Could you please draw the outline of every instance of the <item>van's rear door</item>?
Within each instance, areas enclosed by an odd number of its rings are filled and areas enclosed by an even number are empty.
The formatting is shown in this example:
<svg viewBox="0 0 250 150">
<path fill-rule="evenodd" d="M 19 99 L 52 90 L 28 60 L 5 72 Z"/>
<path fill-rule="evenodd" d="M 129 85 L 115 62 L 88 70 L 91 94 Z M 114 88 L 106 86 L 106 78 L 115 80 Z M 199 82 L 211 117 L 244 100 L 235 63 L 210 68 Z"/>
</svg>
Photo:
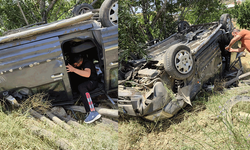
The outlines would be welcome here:
<svg viewBox="0 0 250 150">
<path fill-rule="evenodd" d="M 16 89 L 24 87 L 31 89 L 33 93 L 40 92 L 44 90 L 57 92 L 60 96 L 64 91 L 70 97 L 65 97 L 71 100 L 72 96 L 69 81 L 67 74 L 63 57 L 60 43 L 58 37 L 49 38 L 40 40 L 29 39 L 31 41 L 25 40 L 0 45 L 0 78 L 5 79 L 0 82 L 0 92 L 12 89 Z"/>
</svg>

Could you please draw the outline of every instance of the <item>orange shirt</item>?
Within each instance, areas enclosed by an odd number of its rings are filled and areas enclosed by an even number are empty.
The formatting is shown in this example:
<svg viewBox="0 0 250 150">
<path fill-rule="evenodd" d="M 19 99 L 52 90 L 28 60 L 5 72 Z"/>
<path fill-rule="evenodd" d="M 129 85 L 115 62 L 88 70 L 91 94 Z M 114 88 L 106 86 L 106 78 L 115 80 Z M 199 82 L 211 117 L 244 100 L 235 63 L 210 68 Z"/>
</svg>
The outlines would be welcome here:
<svg viewBox="0 0 250 150">
<path fill-rule="evenodd" d="M 242 30 L 237 34 L 241 36 L 241 40 L 242 46 L 246 47 L 246 48 L 250 53 L 250 31 L 248 30 L 242 29 L 244 30 Z"/>
</svg>

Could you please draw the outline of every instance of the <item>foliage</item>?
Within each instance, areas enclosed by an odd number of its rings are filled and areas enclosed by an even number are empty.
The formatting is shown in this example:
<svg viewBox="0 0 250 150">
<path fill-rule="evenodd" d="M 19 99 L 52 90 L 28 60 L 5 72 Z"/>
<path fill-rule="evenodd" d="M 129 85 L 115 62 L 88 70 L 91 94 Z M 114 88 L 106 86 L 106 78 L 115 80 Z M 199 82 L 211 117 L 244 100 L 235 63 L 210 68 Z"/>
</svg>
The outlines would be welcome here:
<svg viewBox="0 0 250 150">
<path fill-rule="evenodd" d="M 144 32 L 144 30 L 141 24 L 141 19 L 142 21 L 141 15 L 130 15 L 132 14 L 131 5 L 135 5 L 133 1 L 125 0 L 123 1 L 119 1 L 119 27 L 118 31 L 119 35 L 119 49 L 125 50 L 119 58 L 120 59 L 126 59 L 129 57 L 130 53 L 134 53 L 135 55 L 139 55 L 143 48 L 143 42 L 146 41 L 147 37 L 147 36 Z"/>
<path fill-rule="evenodd" d="M 234 4 L 237 4 L 233 7 L 235 8 L 231 8 L 227 10 L 227 14 L 228 12 L 230 14 L 232 18 L 237 18 L 238 16 L 238 11 L 237 11 L 239 6 L 236 1 L 237 0 L 233 0 L 234 2 Z"/>
<path fill-rule="evenodd" d="M 172 0 L 169 1 L 163 0 L 137 1 L 139 0 L 131 1 L 126 0 L 124 1 L 119 1 L 119 38 L 120 60 L 128 60 L 133 53 L 137 58 L 141 58 L 147 54 L 142 50 L 158 41 L 166 38 L 175 32 L 176 32 L 176 24 L 174 16 L 175 12 L 177 12 L 179 3 L 174 4 Z"/>
<path fill-rule="evenodd" d="M 160 41 L 168 37 L 177 31 L 177 25 L 180 20 L 186 20 L 192 24 L 205 23 L 214 21 L 218 21 L 221 15 L 226 11 L 226 7 L 221 2 L 221 0 L 214 0 L 210 1 L 204 0 L 153 0 L 146 1 L 144 0 L 140 1 L 136 0 L 131 1 L 125 0 L 123 1 L 119 1 L 119 49 L 120 55 L 119 57 L 120 61 L 131 59 L 138 58 L 146 57 L 146 52 L 143 50 L 154 44 L 158 41 Z"/>
<path fill-rule="evenodd" d="M 191 6 L 192 8 L 189 12 L 188 10 L 187 16 L 185 19 L 192 24 L 197 24 L 206 23 L 210 22 L 217 21 L 219 20 L 221 15 L 226 12 L 226 6 L 220 2 L 222 0 L 217 0 L 207 1 L 203 0 L 201 1 L 192 1 Z"/>
<path fill-rule="evenodd" d="M 249 0 L 244 2 L 241 4 L 237 4 L 236 2 L 235 9 L 231 10 L 234 12 L 232 12 L 235 18 L 237 18 L 237 24 L 241 25 L 240 26 L 240 28 L 250 29 L 250 20 L 248 19 L 250 14 L 250 2 Z"/>
<path fill-rule="evenodd" d="M 73 16 L 72 13 L 73 8 L 78 4 L 85 3 L 91 4 L 94 0 L 0 0 L 1 5 L 0 6 L 0 20 L 1 26 L 0 30 L 2 34 L 5 30 L 6 31 L 23 27 L 28 25 L 32 27 L 33 24 L 45 22 L 43 23 L 48 23 L 59 20 L 71 17 Z M 101 5 L 104 0 L 99 0 L 92 6 L 95 8 L 100 8 Z M 24 16 L 22 13 L 23 10 Z M 24 20 L 27 19 L 27 22 Z"/>
</svg>

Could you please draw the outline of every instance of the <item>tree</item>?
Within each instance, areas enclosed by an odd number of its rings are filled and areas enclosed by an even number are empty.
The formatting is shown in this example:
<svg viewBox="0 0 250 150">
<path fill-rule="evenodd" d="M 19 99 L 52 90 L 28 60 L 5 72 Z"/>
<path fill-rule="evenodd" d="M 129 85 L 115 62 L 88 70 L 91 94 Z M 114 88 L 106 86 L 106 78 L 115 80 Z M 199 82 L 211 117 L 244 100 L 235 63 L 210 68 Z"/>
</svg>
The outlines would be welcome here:
<svg viewBox="0 0 250 150">
<path fill-rule="evenodd" d="M 194 0 L 190 0 L 192 1 L 188 4 L 190 9 L 187 12 L 186 18 L 185 19 L 192 24 L 198 24 L 211 22 L 216 21 L 218 21 L 220 17 L 226 11 L 226 7 L 222 2 L 221 4 L 221 0 L 202 0 L 198 1 Z"/>
<path fill-rule="evenodd" d="M 119 1 L 119 7 L 123 9 L 119 9 L 119 40 L 120 56 L 120 60 L 124 59 L 127 60 L 132 54 L 138 58 L 145 56 L 145 52 L 143 50 L 146 46 L 150 46 L 156 41 L 164 39 L 170 35 L 175 32 L 175 28 L 173 24 L 175 24 L 173 14 L 176 11 L 172 4 L 172 0 L 168 1 L 169 0 L 149 0 L 151 1 L 141 0 L 143 1 L 135 0 L 133 1 L 126 0 L 122 1 Z M 137 13 L 138 10 L 141 10 L 141 12 Z"/>
<path fill-rule="evenodd" d="M 124 51 L 121 50 L 120 52 L 123 52 L 120 55 L 119 59 L 127 59 L 129 56 L 131 52 L 136 54 L 136 52 L 140 52 L 142 50 L 142 46 L 140 46 L 141 41 L 145 41 L 145 35 L 141 25 L 139 22 L 140 18 L 140 16 L 135 14 L 136 13 L 131 11 L 137 11 L 137 9 L 133 10 L 129 9 L 132 7 L 130 6 L 135 4 L 134 3 L 133 1 L 125 0 L 123 1 L 119 1 L 119 24 L 118 28 L 119 38 L 118 37 L 119 45 L 119 49 L 123 49 Z"/>
<path fill-rule="evenodd" d="M 1 34 L 2 32 L 10 30 L 20 28 L 26 26 L 31 26 L 35 24 L 48 23 L 58 20 L 68 18 L 73 16 L 72 13 L 72 9 L 78 4 L 84 3 L 88 3 L 90 4 L 94 1 L 92 0 L 0 0 L 1 5 L 0 6 L 0 12 Z M 104 0 L 99 0 L 94 4 L 94 8 L 100 8 L 101 5 Z"/>
<path fill-rule="evenodd" d="M 248 1 L 250 0 L 246 1 L 241 4 L 235 2 L 235 4 L 236 4 L 234 9 L 233 9 L 230 11 L 234 14 L 234 18 L 237 18 L 237 24 L 241 25 L 240 26 L 240 28 L 250 29 L 250 20 L 248 19 L 250 14 L 250 1 Z"/>
<path fill-rule="evenodd" d="M 222 4 L 220 0 L 134 0 L 130 1 L 128 0 L 119 1 L 119 44 L 120 60 L 124 60 L 133 59 L 136 55 L 136 59 L 146 57 L 146 53 L 143 49 L 147 48 L 147 46 L 153 45 L 157 41 L 162 40 L 168 37 L 177 31 L 177 25 L 180 20 L 186 20 L 192 24 L 205 23 L 214 21 L 218 21 L 221 15 L 226 9 L 225 5 Z M 136 12 L 140 9 L 140 13 Z"/>
</svg>

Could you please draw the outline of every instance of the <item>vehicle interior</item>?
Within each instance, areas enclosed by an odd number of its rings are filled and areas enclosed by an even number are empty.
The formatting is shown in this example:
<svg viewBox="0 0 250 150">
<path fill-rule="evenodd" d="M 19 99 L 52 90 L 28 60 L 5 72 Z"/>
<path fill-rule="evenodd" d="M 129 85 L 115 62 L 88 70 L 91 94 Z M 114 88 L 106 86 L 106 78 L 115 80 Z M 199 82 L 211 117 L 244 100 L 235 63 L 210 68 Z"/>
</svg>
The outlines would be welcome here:
<svg viewBox="0 0 250 150">
<path fill-rule="evenodd" d="M 102 55 L 101 51 L 92 39 L 85 39 L 75 38 L 64 42 L 62 45 L 62 47 L 64 58 L 66 64 L 64 65 L 68 65 L 71 61 L 72 58 L 76 55 L 86 56 L 89 60 L 93 61 L 93 63 L 95 66 L 98 77 L 98 87 L 94 90 L 90 92 L 91 96 L 91 97 L 95 97 L 99 95 L 103 94 L 104 84 L 104 79 L 103 81 L 104 75 L 104 68 L 103 61 L 101 61 Z M 79 83 L 79 76 L 74 73 L 68 73 L 69 78 L 73 96 L 74 100 L 78 98 L 80 94 L 79 93 L 77 88 Z"/>
</svg>

